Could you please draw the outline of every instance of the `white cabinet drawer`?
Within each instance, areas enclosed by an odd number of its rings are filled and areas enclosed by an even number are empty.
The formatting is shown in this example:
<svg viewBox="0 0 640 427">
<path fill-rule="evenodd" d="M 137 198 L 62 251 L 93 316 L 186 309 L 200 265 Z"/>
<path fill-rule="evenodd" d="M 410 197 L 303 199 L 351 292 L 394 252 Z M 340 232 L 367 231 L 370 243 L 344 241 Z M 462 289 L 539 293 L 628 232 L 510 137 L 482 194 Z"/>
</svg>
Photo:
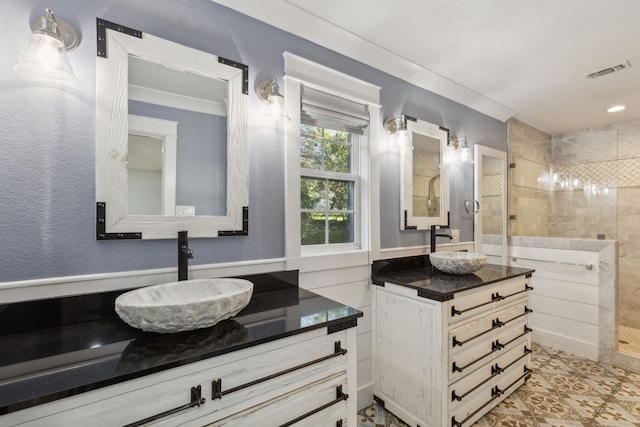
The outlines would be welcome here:
<svg viewBox="0 0 640 427">
<path fill-rule="evenodd" d="M 528 298 L 528 291 L 532 289 L 529 285 L 530 278 L 522 277 L 516 277 L 493 285 L 469 290 L 456 294 L 454 298 L 447 303 L 448 311 L 448 324 L 453 325 L 477 315 L 497 309 L 510 304 L 520 299 L 524 299 Z"/>
<path fill-rule="evenodd" d="M 519 347 L 529 343 L 531 330 L 527 325 L 529 314 L 514 320 L 507 325 L 492 332 L 491 336 L 488 336 L 472 345 L 458 347 L 449 353 L 449 382 L 455 381 L 473 371 L 483 364 L 500 356 L 515 347 Z"/>
<path fill-rule="evenodd" d="M 455 351 L 466 346 L 472 346 L 479 341 L 493 338 L 500 329 L 510 325 L 520 319 L 527 316 L 531 311 L 527 306 L 527 302 L 523 301 L 494 312 L 489 313 L 482 317 L 450 330 L 449 333 L 449 345 L 450 351 Z"/>
<path fill-rule="evenodd" d="M 454 395 L 461 398 L 459 400 L 450 393 L 451 399 L 449 406 L 449 418 L 453 427 L 466 427 L 472 424 L 496 405 L 530 376 L 531 372 L 527 365 L 528 355 L 524 357 L 516 357 L 507 369 L 497 374 L 493 374 L 488 380 L 480 378 L 475 378 L 476 374 L 469 375 L 468 379 L 475 379 L 480 380 L 475 387 L 466 377 L 462 381 L 469 390 L 465 393 Z M 452 393 L 459 393 L 455 386 L 451 386 Z"/>
<path fill-rule="evenodd" d="M 473 391 L 492 381 L 504 376 L 506 371 L 511 371 L 513 366 L 524 363 L 526 366 L 530 366 L 530 355 L 531 351 L 528 346 L 522 344 L 511 348 L 502 354 L 453 384 L 449 386 L 449 392 L 450 400 L 449 404 L 450 408 L 455 408 L 467 400 L 467 396 L 471 395 Z"/>
<path fill-rule="evenodd" d="M 154 426 L 203 425 L 195 420 L 208 416 L 213 421 L 219 418 L 218 414 L 232 407 L 236 411 L 246 409 L 310 383 L 332 375 L 345 375 L 347 361 L 345 350 L 355 353 L 355 341 L 349 343 L 352 348 L 347 350 L 347 330 L 327 335 L 326 329 L 319 329 L 296 335 L 135 379 L 2 416 L 3 425 L 38 426 L 48 427 L 84 425 L 101 426 L 124 425 L 140 422 L 159 415 L 166 415 L 145 424 Z M 171 414 L 165 412 L 188 405 L 192 399 L 191 388 L 200 386 L 203 404 Z M 214 380 L 221 380 L 221 397 L 213 398 Z"/>
<path fill-rule="evenodd" d="M 205 420 L 199 420 L 201 424 L 210 427 L 282 426 L 328 426 L 335 427 L 338 421 L 345 422 L 347 417 L 347 408 L 346 399 L 355 397 L 346 395 L 344 391 L 346 387 L 346 372 L 342 372 L 293 390 L 261 404 L 239 411 L 232 410 L 233 414 L 210 424 L 204 424 Z"/>
</svg>

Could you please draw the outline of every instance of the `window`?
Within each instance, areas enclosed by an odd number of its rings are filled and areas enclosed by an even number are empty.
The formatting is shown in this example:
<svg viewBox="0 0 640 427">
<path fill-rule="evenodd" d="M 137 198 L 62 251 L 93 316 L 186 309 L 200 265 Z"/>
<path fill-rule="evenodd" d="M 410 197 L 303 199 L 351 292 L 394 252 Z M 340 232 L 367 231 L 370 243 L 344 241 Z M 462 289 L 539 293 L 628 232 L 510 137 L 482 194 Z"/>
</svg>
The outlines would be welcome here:
<svg viewBox="0 0 640 427">
<path fill-rule="evenodd" d="M 380 124 L 379 87 L 285 51 L 285 100 L 291 119 L 285 129 L 286 176 L 285 207 L 285 236 L 287 268 L 311 271 L 324 265 L 316 262 L 316 256 L 322 257 L 324 263 L 334 259 L 339 263 L 367 263 L 371 255 L 379 252 L 379 234 L 378 177 L 370 172 L 378 168 L 378 143 Z"/>
<path fill-rule="evenodd" d="M 300 187 L 301 223 L 301 245 L 341 244 L 348 243 L 358 244 L 359 240 L 356 223 L 356 213 L 359 190 L 359 180 L 357 162 L 359 136 L 348 132 L 302 124 L 300 135 L 300 156 L 301 178 Z"/>
<path fill-rule="evenodd" d="M 359 162 L 359 141 L 369 123 L 369 113 L 366 105 L 346 99 L 303 85 L 301 92 L 300 133 L 300 216 L 301 237 L 300 242 L 302 246 L 350 244 L 360 248 L 360 234 L 358 230 L 360 173 Z"/>
</svg>

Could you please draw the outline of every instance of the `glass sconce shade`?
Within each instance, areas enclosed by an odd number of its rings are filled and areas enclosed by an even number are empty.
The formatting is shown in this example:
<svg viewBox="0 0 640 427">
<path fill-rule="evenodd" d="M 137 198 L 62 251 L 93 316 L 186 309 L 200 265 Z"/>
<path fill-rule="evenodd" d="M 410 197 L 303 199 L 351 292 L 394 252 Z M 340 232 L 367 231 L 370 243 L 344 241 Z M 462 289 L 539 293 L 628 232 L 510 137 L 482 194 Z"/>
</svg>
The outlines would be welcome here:
<svg viewBox="0 0 640 427">
<path fill-rule="evenodd" d="M 468 145 L 465 137 L 460 137 L 458 138 L 451 138 L 449 141 L 449 146 L 454 150 L 458 151 L 458 161 L 461 163 L 474 163 L 473 154 L 470 147 Z"/>
<path fill-rule="evenodd" d="M 275 77 L 272 81 L 261 81 L 256 88 L 259 100 L 269 106 L 269 113 L 266 115 L 275 119 L 285 119 L 290 121 L 291 119 L 286 108 L 283 95 L 279 91 L 279 86 Z"/>
<path fill-rule="evenodd" d="M 459 149 L 460 150 L 459 157 L 461 163 L 474 163 L 473 154 L 470 148 L 467 144 L 465 139 L 463 143 Z"/>
<path fill-rule="evenodd" d="M 57 79 L 63 79 L 67 80 L 76 78 L 67 57 L 63 42 L 48 35 L 40 34 L 34 34 L 31 38 L 26 50 L 20 60 L 15 66 L 16 70 L 22 72 L 30 72 L 46 76 Z"/>
<path fill-rule="evenodd" d="M 46 11 L 47 15 L 37 18 L 33 25 L 33 34 L 21 59 L 14 67 L 16 71 L 30 73 L 34 73 L 56 79 L 74 79 L 75 77 L 65 51 L 74 49 L 78 44 L 78 37 L 76 31 L 64 20 L 55 18 L 51 9 L 47 7 Z"/>
</svg>

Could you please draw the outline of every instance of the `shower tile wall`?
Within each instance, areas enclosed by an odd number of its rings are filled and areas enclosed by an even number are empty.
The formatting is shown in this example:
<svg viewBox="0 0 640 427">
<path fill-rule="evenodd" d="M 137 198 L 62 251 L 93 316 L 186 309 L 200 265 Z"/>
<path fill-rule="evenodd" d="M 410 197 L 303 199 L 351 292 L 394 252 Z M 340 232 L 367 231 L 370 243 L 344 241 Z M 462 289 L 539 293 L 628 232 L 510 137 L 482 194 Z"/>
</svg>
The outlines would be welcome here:
<svg viewBox="0 0 640 427">
<path fill-rule="evenodd" d="M 516 215 L 516 220 L 510 221 L 510 236 L 566 237 L 596 239 L 599 233 L 607 239 L 618 239 L 618 324 L 640 329 L 640 272 L 638 268 L 640 261 L 640 217 L 640 120 L 602 127 L 553 137 L 512 118 L 509 122 L 509 161 L 516 164 L 516 168 L 510 170 L 509 194 L 509 209 L 511 215 Z M 583 191 L 544 190 L 536 179 L 553 164 L 557 172 L 575 177 L 590 178 L 596 186 L 596 194 L 589 195 Z"/>
<path fill-rule="evenodd" d="M 510 119 L 508 123 L 508 154 L 509 162 L 516 165 L 515 169 L 509 168 L 509 198 L 508 209 L 510 218 L 515 215 L 515 220 L 510 220 L 508 226 L 508 236 L 529 236 L 550 237 L 550 194 L 546 191 L 542 191 L 539 187 L 537 179 L 551 161 L 551 145 L 547 143 L 551 140 L 551 136 L 528 125 L 516 119 Z"/>
<path fill-rule="evenodd" d="M 640 272 L 638 268 L 640 260 L 640 120 L 618 125 L 618 210 L 617 214 L 618 230 L 617 237 L 619 242 L 618 247 L 618 262 L 619 274 L 618 297 L 618 324 L 625 326 L 640 329 Z"/>
<path fill-rule="evenodd" d="M 500 173 L 495 173 L 489 170 L 489 174 L 483 176 L 482 191 L 482 227 L 484 235 L 502 235 L 502 227 L 502 177 Z"/>
</svg>

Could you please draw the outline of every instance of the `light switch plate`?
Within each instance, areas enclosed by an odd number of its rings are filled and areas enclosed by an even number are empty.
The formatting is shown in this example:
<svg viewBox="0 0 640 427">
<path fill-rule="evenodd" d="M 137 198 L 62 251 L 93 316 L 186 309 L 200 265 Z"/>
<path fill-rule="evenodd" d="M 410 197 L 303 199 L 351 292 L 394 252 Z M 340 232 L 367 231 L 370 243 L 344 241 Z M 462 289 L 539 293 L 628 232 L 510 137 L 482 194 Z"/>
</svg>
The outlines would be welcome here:
<svg viewBox="0 0 640 427">
<path fill-rule="evenodd" d="M 460 241 L 459 229 L 451 229 L 451 237 L 452 237 L 451 241 L 452 243 L 456 243 Z"/>
<path fill-rule="evenodd" d="M 187 205 L 176 205 L 176 216 L 195 216 L 195 206 Z"/>
</svg>

